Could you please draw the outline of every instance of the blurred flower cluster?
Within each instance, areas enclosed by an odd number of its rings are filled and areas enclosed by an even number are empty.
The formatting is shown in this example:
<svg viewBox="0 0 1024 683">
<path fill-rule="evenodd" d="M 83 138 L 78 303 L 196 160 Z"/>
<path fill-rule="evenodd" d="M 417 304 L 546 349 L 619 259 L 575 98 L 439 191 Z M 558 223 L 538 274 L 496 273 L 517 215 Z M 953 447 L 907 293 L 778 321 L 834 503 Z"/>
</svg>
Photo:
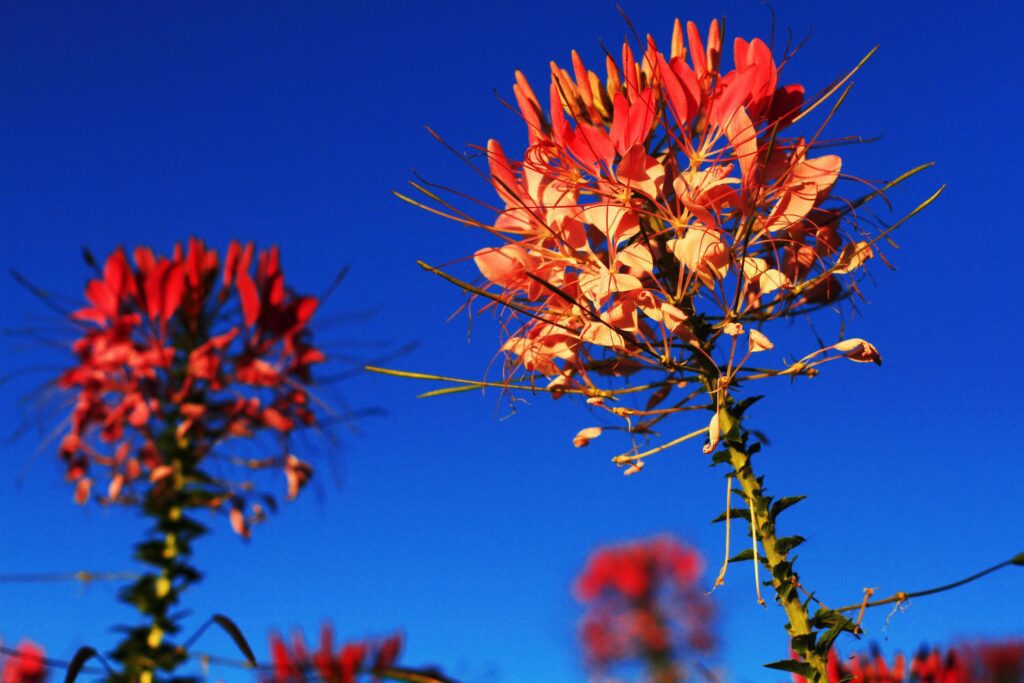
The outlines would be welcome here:
<svg viewBox="0 0 1024 683">
<path fill-rule="evenodd" d="M 0 670 L 0 683 L 43 683 L 47 677 L 47 670 L 45 662 L 45 654 L 42 648 L 31 641 L 23 640 L 14 651 L 8 655 L 0 654 L 0 662 L 3 666 Z"/>
<path fill-rule="evenodd" d="M 333 630 L 328 624 L 322 628 L 319 648 L 314 652 L 309 651 L 301 634 L 294 635 L 290 646 L 278 635 L 272 635 L 270 643 L 273 673 L 264 679 L 266 683 L 302 683 L 313 680 L 324 681 L 328 683 L 355 683 L 362 679 L 362 674 L 379 678 L 374 673 L 387 670 L 396 663 L 402 646 L 402 636 L 397 634 L 382 639 L 349 642 L 336 649 L 333 644 Z"/>
<path fill-rule="evenodd" d="M 924 648 L 909 660 L 900 653 L 890 665 L 876 648 L 869 656 L 856 655 L 845 661 L 832 649 L 828 663 L 828 676 L 831 683 L 847 680 L 869 683 L 1024 683 L 1024 641 L 1018 641 L 992 642 L 980 641 L 962 644 L 948 648 L 944 655 L 939 649 Z M 795 675 L 794 681 L 804 683 L 804 678 Z"/>
<path fill-rule="evenodd" d="M 814 375 L 819 364 L 837 358 L 880 363 L 878 351 L 865 340 L 849 339 L 790 354 L 791 362 L 749 366 L 750 355 L 774 349 L 767 324 L 852 298 L 865 262 L 878 255 L 877 240 L 858 226 L 856 207 L 882 192 L 875 189 L 856 199 L 841 199 L 833 193 L 843 166 L 839 156 L 816 151 L 830 142 L 812 130 L 808 136 L 785 137 L 785 130 L 823 102 L 835 89 L 806 104 L 803 85 L 781 83 L 780 68 L 764 41 L 736 38 L 732 46 L 732 69 L 723 65 L 723 31 L 716 20 L 704 39 L 692 21 L 684 28 L 677 20 L 667 54 L 649 36 L 639 55 L 625 42 L 619 63 L 607 56 L 604 77 L 588 69 L 575 51 L 569 70 L 552 64 L 549 107 L 544 107 L 524 76 L 517 72 L 513 91 L 530 140 L 522 159 L 511 159 L 495 139 L 487 145 L 490 179 L 502 202 L 492 225 L 473 220 L 431 192 L 450 218 L 488 230 L 501 244 L 476 251 L 474 261 L 485 282 L 484 288 L 466 287 L 502 313 L 508 374 L 525 373 L 554 393 L 581 392 L 595 405 L 629 421 L 628 431 L 639 434 L 709 390 L 714 404 L 722 403 L 730 387 L 749 380 L 782 375 Z M 637 375 L 647 369 L 657 373 L 624 390 L 609 388 L 607 378 Z M 628 391 L 647 398 L 640 409 L 628 408 L 609 398 Z M 643 457 L 619 460 L 637 472 Z"/>
<path fill-rule="evenodd" d="M 654 683 L 670 683 L 688 678 L 698 658 L 714 652 L 715 642 L 712 633 L 713 610 L 711 602 L 697 584 L 703 569 L 703 562 L 698 552 L 667 536 L 661 536 L 649 540 L 599 548 L 593 552 L 575 583 L 575 597 L 587 606 L 580 625 L 580 636 L 587 664 L 591 670 L 602 673 L 632 665 L 647 669 L 648 679 Z"/>
<path fill-rule="evenodd" d="M 80 503 L 90 499 L 98 467 L 107 471 L 100 499 L 106 502 L 137 502 L 137 488 L 156 487 L 188 470 L 195 504 L 229 511 L 234 530 L 247 535 L 250 520 L 262 518 L 262 505 L 250 502 L 255 487 L 247 478 L 215 477 L 198 469 L 201 462 L 214 456 L 227 467 L 233 465 L 246 469 L 277 468 L 286 476 L 288 497 L 293 499 L 312 474 L 310 466 L 289 452 L 288 437 L 295 429 L 317 423 L 306 386 L 311 380 L 311 367 L 325 357 L 312 343 L 308 324 L 319 303 L 315 297 L 298 295 L 287 287 L 276 247 L 256 252 L 253 244 L 231 243 L 223 260 L 200 240 L 191 239 L 186 250 L 178 244 L 169 258 L 143 247 L 136 248 L 131 262 L 121 248 L 108 257 L 98 278 L 89 282 L 85 292 L 88 305 L 71 315 L 82 334 L 72 345 L 77 365 L 60 375 L 59 386 L 76 397 L 60 450 Z M 279 443 L 265 458 L 248 459 L 217 451 L 229 439 L 250 437 L 261 430 L 272 434 Z"/>
</svg>

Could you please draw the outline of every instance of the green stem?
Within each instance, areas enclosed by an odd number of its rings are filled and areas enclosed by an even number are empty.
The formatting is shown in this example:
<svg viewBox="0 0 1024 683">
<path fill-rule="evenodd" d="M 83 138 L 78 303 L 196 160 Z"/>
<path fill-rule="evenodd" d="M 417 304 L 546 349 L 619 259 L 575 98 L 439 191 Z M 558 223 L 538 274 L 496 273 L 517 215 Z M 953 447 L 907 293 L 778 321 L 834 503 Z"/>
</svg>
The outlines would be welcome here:
<svg viewBox="0 0 1024 683">
<path fill-rule="evenodd" d="M 788 618 L 787 630 L 790 636 L 792 650 L 801 656 L 813 671 L 811 679 L 814 683 L 827 683 L 827 648 L 814 647 L 815 631 L 805 603 L 801 601 L 798 586 L 798 578 L 788 557 L 790 551 L 779 543 L 774 518 L 770 510 L 771 499 L 764 494 L 762 479 L 756 476 L 751 465 L 751 454 L 741 431 L 739 418 L 731 412 L 730 407 L 723 406 L 719 413 L 722 430 L 727 442 L 728 460 L 741 487 L 752 513 L 752 525 L 764 552 L 763 561 L 769 570 L 773 589 Z M 754 558 L 755 563 L 763 558 Z"/>
<path fill-rule="evenodd" d="M 192 553 L 192 541 L 204 532 L 203 527 L 185 515 L 185 510 L 193 505 L 190 500 L 188 485 L 192 475 L 189 455 L 176 447 L 166 449 L 172 456 L 164 460 L 172 467 L 172 473 L 151 487 L 142 509 L 154 522 L 147 539 L 136 546 L 136 558 L 152 568 L 122 592 L 121 599 L 137 608 L 146 623 L 127 629 L 124 638 L 114 651 L 113 658 L 122 664 L 122 670 L 109 678 L 110 683 L 156 683 L 158 671 L 171 672 L 187 659 L 187 653 L 170 640 L 180 630 L 175 609 L 183 592 L 199 580 L 200 574 L 188 563 Z"/>
</svg>

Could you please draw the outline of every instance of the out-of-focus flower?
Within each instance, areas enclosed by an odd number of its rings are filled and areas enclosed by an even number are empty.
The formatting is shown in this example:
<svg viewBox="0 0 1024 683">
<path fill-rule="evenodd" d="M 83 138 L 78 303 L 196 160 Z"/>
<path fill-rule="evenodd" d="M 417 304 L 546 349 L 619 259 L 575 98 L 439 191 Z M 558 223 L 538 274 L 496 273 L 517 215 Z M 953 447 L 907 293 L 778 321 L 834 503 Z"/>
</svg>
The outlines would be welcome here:
<svg viewBox="0 0 1024 683">
<path fill-rule="evenodd" d="M 273 673 L 264 679 L 266 683 L 303 683 L 316 680 L 331 683 L 355 683 L 364 679 L 362 675 L 371 676 L 396 664 L 402 645 L 402 636 L 397 634 L 381 639 L 348 642 L 335 649 L 333 642 L 333 630 L 328 624 L 322 628 L 319 648 L 315 652 L 309 653 L 301 634 L 295 634 L 290 648 L 278 634 L 272 635 L 270 643 Z"/>
<path fill-rule="evenodd" d="M 14 653 L 9 655 L 0 655 L 0 660 L 4 664 L 0 673 L 0 683 L 43 683 L 47 677 L 47 671 L 45 661 L 45 652 L 41 647 L 30 641 L 24 640 L 19 643 Z"/>
<path fill-rule="evenodd" d="M 978 641 L 956 645 L 945 650 L 922 648 L 912 659 L 898 653 L 890 664 L 875 646 L 869 655 L 858 654 L 846 659 L 841 658 L 834 648 L 830 653 L 828 664 L 829 683 L 837 683 L 844 680 L 870 683 L 1024 683 L 1024 640 L 1001 642 Z M 795 683 L 807 683 L 802 676 L 793 676 Z"/>
<path fill-rule="evenodd" d="M 587 609 L 580 625 L 580 637 L 588 667 L 601 672 L 632 662 L 645 665 L 652 681 L 666 683 L 683 679 L 691 659 L 711 653 L 715 645 L 712 633 L 713 610 L 710 601 L 697 584 L 704 563 L 696 551 L 667 536 L 661 536 L 650 540 L 600 548 L 591 555 L 575 583 L 574 592 Z"/>
<path fill-rule="evenodd" d="M 77 364 L 62 374 L 58 386 L 75 397 L 75 404 L 59 449 L 80 503 L 97 494 L 103 502 L 135 502 L 140 490 L 185 482 L 206 507 L 230 512 L 234 529 L 245 535 L 253 518 L 253 485 L 247 478 L 213 477 L 199 468 L 209 459 L 218 458 L 218 474 L 234 465 L 243 470 L 277 468 L 286 475 L 288 498 L 294 498 L 313 473 L 309 465 L 288 452 L 288 438 L 296 429 L 317 424 L 306 387 L 311 381 L 312 366 L 325 360 L 324 354 L 314 346 L 308 324 L 319 303 L 315 297 L 298 295 L 286 285 L 277 247 L 257 252 L 252 244 L 231 243 L 222 263 L 217 252 L 194 238 L 184 250 L 179 244 L 168 258 L 143 247 L 136 248 L 131 261 L 121 248 L 109 255 L 98 278 L 89 282 L 85 293 L 88 305 L 71 315 L 82 333 L 72 346 Z M 222 452 L 229 440 L 250 437 L 260 432 L 270 434 L 282 449 L 252 460 Z"/>
</svg>

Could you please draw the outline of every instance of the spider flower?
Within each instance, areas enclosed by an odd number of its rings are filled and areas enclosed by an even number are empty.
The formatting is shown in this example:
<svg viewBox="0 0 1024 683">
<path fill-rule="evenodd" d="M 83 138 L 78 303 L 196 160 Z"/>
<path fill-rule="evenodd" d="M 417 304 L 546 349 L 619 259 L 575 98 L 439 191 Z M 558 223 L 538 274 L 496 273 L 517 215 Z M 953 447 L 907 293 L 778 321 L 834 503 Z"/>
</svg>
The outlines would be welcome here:
<svg viewBox="0 0 1024 683">
<path fill-rule="evenodd" d="M 136 502 L 143 491 L 152 491 L 175 479 L 188 479 L 195 497 L 207 507 L 229 511 L 234 529 L 244 535 L 263 510 L 253 499 L 253 484 L 244 477 L 213 477 L 200 468 L 210 460 L 223 461 L 223 470 L 277 468 L 286 476 L 288 497 L 293 499 L 312 474 L 310 466 L 288 451 L 289 437 L 299 428 L 317 424 L 308 393 L 312 367 L 326 358 L 313 344 L 308 324 L 319 303 L 315 297 L 298 295 L 286 285 L 277 247 L 256 251 L 253 244 L 230 243 L 224 258 L 196 238 L 184 248 L 178 244 L 170 256 L 160 256 L 144 246 L 135 249 L 131 258 L 120 248 L 109 255 L 98 277 L 89 282 L 84 293 L 88 304 L 71 315 L 82 335 L 72 345 L 76 364 L 59 376 L 58 387 L 73 396 L 74 405 L 59 449 L 79 503 L 95 496 L 106 502 Z M 224 452 L 225 445 L 233 439 L 253 437 L 262 432 L 273 436 L 275 444 L 263 458 L 245 459 Z"/>
<path fill-rule="evenodd" d="M 638 542 L 598 548 L 588 559 L 583 572 L 577 577 L 574 592 L 587 609 L 580 625 L 580 638 L 588 666 L 600 672 L 635 661 L 644 664 L 651 675 L 651 680 L 661 682 L 681 680 L 687 659 L 712 652 L 715 644 L 710 630 L 713 614 L 710 601 L 697 584 L 703 569 L 703 561 L 697 552 L 670 537 L 664 536 Z"/>
<path fill-rule="evenodd" d="M 977 641 L 949 647 L 944 654 L 939 648 L 923 648 L 911 659 L 899 653 L 890 664 L 875 646 L 869 655 L 859 654 L 843 659 L 833 650 L 828 659 L 828 680 L 832 683 L 847 680 L 871 683 L 1018 683 L 1024 680 L 1024 641 L 995 642 Z M 794 681 L 802 683 L 806 680 L 800 676 L 794 676 Z"/>
<path fill-rule="evenodd" d="M 333 643 L 333 630 L 328 624 L 322 628 L 319 648 L 314 652 L 310 653 L 301 634 L 296 634 L 290 647 L 279 635 L 272 635 L 270 641 L 272 664 L 272 674 L 263 678 L 266 683 L 302 683 L 315 680 L 330 683 L 356 683 L 373 674 L 393 667 L 398 659 L 402 644 L 402 636 L 397 634 L 378 640 L 355 641 L 349 642 L 335 649 Z"/>
<path fill-rule="evenodd" d="M 824 151 L 820 131 L 788 132 L 836 88 L 806 103 L 804 86 L 784 83 L 779 63 L 762 40 L 734 39 L 729 68 L 720 24 L 713 22 L 705 39 L 694 24 L 677 22 L 667 54 L 649 37 L 639 54 L 626 42 L 619 62 L 608 56 L 603 77 L 588 69 L 574 51 L 569 69 L 552 64 L 547 106 L 520 72 L 516 74 L 515 101 L 527 129 L 528 144 L 521 158 L 512 158 L 495 139 L 486 146 L 490 180 L 501 201 L 495 221 L 479 224 L 453 209 L 452 217 L 487 229 L 497 241 L 472 255 L 484 286 L 469 288 L 504 314 L 506 371 L 544 380 L 555 396 L 570 390 L 595 398 L 610 396 L 606 378 L 656 371 L 644 409 L 625 416 L 620 405 L 595 404 L 625 417 L 643 416 L 628 428 L 634 434 L 701 393 L 671 403 L 677 388 L 696 380 L 721 402 L 732 385 L 769 376 L 817 374 L 817 365 L 839 358 L 881 362 L 876 348 L 862 339 L 790 354 L 789 364 L 748 365 L 752 353 L 780 359 L 770 323 L 853 298 L 866 263 L 879 255 L 878 243 L 887 231 L 870 233 L 858 225 L 856 207 L 885 191 L 879 188 L 855 199 L 841 198 L 837 189 L 844 166 L 839 155 Z M 663 402 L 673 408 L 653 410 Z"/>
<path fill-rule="evenodd" d="M 46 667 L 45 654 L 41 647 L 27 640 L 23 640 L 16 649 L 6 655 L 0 655 L 0 661 L 3 665 L 0 671 L 0 683 L 43 683 L 47 678 L 48 671 Z"/>
</svg>

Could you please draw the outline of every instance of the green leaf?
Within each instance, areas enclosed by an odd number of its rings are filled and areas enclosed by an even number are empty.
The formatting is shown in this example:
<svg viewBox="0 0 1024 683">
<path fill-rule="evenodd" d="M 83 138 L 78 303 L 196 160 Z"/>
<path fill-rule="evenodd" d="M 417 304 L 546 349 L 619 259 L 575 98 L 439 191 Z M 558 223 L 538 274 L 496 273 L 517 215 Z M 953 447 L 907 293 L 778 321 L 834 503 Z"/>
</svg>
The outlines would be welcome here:
<svg viewBox="0 0 1024 683">
<path fill-rule="evenodd" d="M 792 572 L 792 561 L 782 561 L 775 565 L 775 566 L 772 570 L 773 577 L 780 582 L 786 584 L 790 583 L 788 580 Z"/>
<path fill-rule="evenodd" d="M 795 660 L 781 660 L 774 662 L 763 665 L 767 668 L 784 671 L 802 676 L 809 679 L 813 678 L 815 671 L 812 665 L 808 663 Z"/>
<path fill-rule="evenodd" d="M 254 654 L 238 626 L 226 616 L 219 614 L 215 614 L 212 618 L 214 622 L 224 630 L 232 639 L 236 646 L 246 659 L 249 665 L 254 668 L 258 665 Z"/>
<path fill-rule="evenodd" d="M 728 515 L 732 518 L 730 519 L 747 519 L 749 515 L 748 510 L 741 508 L 730 508 Z M 711 521 L 712 524 L 722 522 L 726 520 L 726 513 L 723 512 Z"/>
<path fill-rule="evenodd" d="M 94 648 L 87 646 L 83 646 L 77 650 L 69 664 L 65 678 L 65 683 L 73 683 L 81 672 L 86 662 L 95 657 L 98 657 L 98 653 Z"/>
<path fill-rule="evenodd" d="M 747 397 L 740 401 L 734 406 L 732 408 L 731 412 L 738 418 L 742 418 L 746 410 L 765 397 L 762 394 L 757 396 L 753 396 Z"/>
<path fill-rule="evenodd" d="M 778 538 L 775 544 L 775 551 L 781 554 L 786 554 L 806 541 L 806 539 L 797 535 Z"/>
<path fill-rule="evenodd" d="M 726 450 L 720 449 L 713 455 L 712 460 L 712 465 L 723 464 L 729 464 L 730 458 L 730 453 Z"/>
<path fill-rule="evenodd" d="M 1020 566 L 1024 566 L 1024 552 L 1022 552 L 1013 557 L 1010 561 L 1012 565 Z"/>
<path fill-rule="evenodd" d="M 754 557 L 753 549 L 748 548 L 738 553 L 733 557 L 728 560 L 729 563 L 736 562 L 752 560 Z"/>
<path fill-rule="evenodd" d="M 771 507 L 770 514 L 771 518 L 774 519 L 783 511 L 805 499 L 807 496 L 796 496 L 784 497 L 775 502 Z"/>
<path fill-rule="evenodd" d="M 791 642 L 792 649 L 797 652 L 807 652 L 815 649 L 817 635 L 813 632 L 792 637 Z"/>
</svg>

